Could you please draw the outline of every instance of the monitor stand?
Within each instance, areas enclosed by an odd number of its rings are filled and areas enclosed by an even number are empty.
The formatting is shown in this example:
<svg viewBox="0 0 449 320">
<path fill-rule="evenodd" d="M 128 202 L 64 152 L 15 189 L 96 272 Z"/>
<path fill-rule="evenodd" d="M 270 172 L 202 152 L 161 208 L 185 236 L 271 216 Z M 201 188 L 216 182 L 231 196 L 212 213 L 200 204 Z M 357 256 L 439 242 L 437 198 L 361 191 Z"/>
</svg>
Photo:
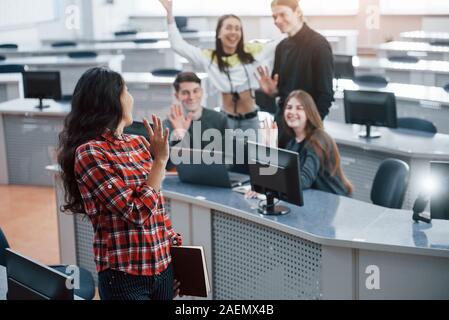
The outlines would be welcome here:
<svg viewBox="0 0 449 320">
<path fill-rule="evenodd" d="M 379 138 L 381 137 L 381 133 L 377 131 L 371 131 L 371 125 L 366 125 L 366 130 L 363 130 L 358 133 L 359 138 L 371 139 L 372 138 Z"/>
<path fill-rule="evenodd" d="M 43 109 L 51 107 L 48 105 L 43 105 L 43 98 L 39 98 L 39 105 L 38 105 L 34 107 L 42 111 Z"/>
<path fill-rule="evenodd" d="M 266 196 L 267 200 L 262 202 L 264 202 L 267 204 L 263 204 L 259 205 L 259 207 L 258 212 L 265 215 L 283 215 L 287 214 L 291 211 L 288 207 L 284 206 L 279 206 L 274 204 L 274 193 L 270 192 L 266 192 Z"/>
</svg>

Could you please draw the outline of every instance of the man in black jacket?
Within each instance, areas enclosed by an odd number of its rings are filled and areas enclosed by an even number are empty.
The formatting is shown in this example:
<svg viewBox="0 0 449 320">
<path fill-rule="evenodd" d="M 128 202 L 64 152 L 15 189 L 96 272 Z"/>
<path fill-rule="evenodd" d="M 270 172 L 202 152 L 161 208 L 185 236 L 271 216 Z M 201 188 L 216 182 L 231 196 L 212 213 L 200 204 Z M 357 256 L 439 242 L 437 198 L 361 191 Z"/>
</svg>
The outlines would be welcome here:
<svg viewBox="0 0 449 320">
<path fill-rule="evenodd" d="M 334 70 L 332 49 L 327 40 L 320 34 L 310 28 L 303 20 L 303 15 L 297 0 L 273 0 L 271 4 L 274 22 L 282 33 L 286 33 L 288 37 L 279 43 L 276 49 L 274 66 L 271 76 L 267 68 L 259 67 L 258 70 L 261 89 L 270 96 L 279 96 L 278 107 L 278 112 L 276 116 L 276 121 L 279 127 L 279 147 L 285 147 L 286 140 L 281 120 L 283 115 L 284 102 L 291 91 L 301 89 L 307 92 L 313 97 L 322 119 L 328 114 L 333 100 L 333 84 Z"/>
</svg>

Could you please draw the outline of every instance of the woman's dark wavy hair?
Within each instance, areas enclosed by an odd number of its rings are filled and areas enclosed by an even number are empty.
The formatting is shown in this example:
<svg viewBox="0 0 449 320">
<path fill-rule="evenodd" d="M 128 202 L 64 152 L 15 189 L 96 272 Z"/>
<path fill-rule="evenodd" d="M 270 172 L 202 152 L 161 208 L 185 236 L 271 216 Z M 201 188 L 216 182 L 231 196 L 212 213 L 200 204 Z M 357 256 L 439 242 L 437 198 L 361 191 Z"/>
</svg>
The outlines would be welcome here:
<svg viewBox="0 0 449 320">
<path fill-rule="evenodd" d="M 221 41 L 218 37 L 221 29 L 225 20 L 229 18 L 234 18 L 241 22 L 240 18 L 237 16 L 232 14 L 228 14 L 220 17 L 218 21 L 216 29 L 215 42 L 215 49 L 212 54 L 212 62 L 216 56 L 219 69 L 221 72 L 225 72 L 228 65 L 222 58 L 227 55 L 224 51 L 223 46 Z M 242 35 L 240 40 L 237 45 L 236 53 L 238 56 L 242 64 L 249 64 L 255 61 L 255 60 L 252 54 L 248 53 L 244 50 L 244 45 L 243 28 L 242 31 Z"/>
<path fill-rule="evenodd" d="M 62 171 L 62 179 L 65 191 L 65 203 L 60 210 L 75 213 L 85 213 L 81 195 L 79 190 L 74 171 L 75 161 L 75 152 L 79 146 L 91 140 L 98 138 L 107 129 L 115 131 L 121 121 L 123 114 L 120 98 L 125 86 L 125 82 L 120 74 L 105 68 L 97 68 L 88 69 L 81 77 L 76 85 L 73 95 L 71 112 L 65 118 L 63 131 L 59 134 L 58 162 Z"/>
</svg>

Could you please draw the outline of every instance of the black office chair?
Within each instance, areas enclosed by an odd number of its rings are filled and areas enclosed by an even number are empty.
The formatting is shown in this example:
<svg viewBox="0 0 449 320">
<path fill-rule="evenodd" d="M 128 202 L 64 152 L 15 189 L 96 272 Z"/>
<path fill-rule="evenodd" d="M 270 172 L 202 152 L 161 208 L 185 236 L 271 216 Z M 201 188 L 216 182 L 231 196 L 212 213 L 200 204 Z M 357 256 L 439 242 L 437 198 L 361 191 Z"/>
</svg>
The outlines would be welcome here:
<svg viewBox="0 0 449 320">
<path fill-rule="evenodd" d="M 394 56 L 390 56 L 389 55 L 388 60 L 392 62 L 411 63 L 415 63 L 419 62 L 419 58 L 413 56 L 403 55 L 396 55 Z"/>
<path fill-rule="evenodd" d="M 355 75 L 355 73 L 353 63 L 353 56 L 349 55 L 340 55 L 336 54 L 332 57 L 334 57 L 334 71 L 336 80 L 341 79 L 354 79 Z"/>
<path fill-rule="evenodd" d="M 363 86 L 376 87 L 384 87 L 388 85 L 388 80 L 384 77 L 380 75 L 376 75 L 366 74 L 365 75 L 361 75 L 355 76 L 354 81 L 356 83 Z"/>
<path fill-rule="evenodd" d="M 422 131 L 430 133 L 435 134 L 437 133 L 437 129 L 434 124 L 430 121 L 424 119 L 408 117 L 403 117 L 405 118 L 398 118 L 397 120 L 398 128 L 402 128 L 407 129 Z"/>
<path fill-rule="evenodd" d="M 133 43 L 140 44 L 155 43 L 159 41 L 155 39 L 136 39 L 132 41 L 135 42 Z"/>
<path fill-rule="evenodd" d="M 74 294 L 86 300 L 92 300 L 95 294 L 95 283 L 91 273 L 86 269 L 80 267 L 80 288 L 74 290 Z M 0 265 L 7 267 L 6 266 L 6 249 L 10 247 L 8 242 L 1 228 L 0 229 Z M 72 274 L 66 271 L 68 265 L 50 265 L 49 267 L 70 276 L 74 274 Z"/>
<path fill-rule="evenodd" d="M 6 60 L 6 57 L 1 55 L 0 56 L 0 61 L 2 61 Z"/>
<path fill-rule="evenodd" d="M 449 46 L 449 40 L 434 40 L 436 41 L 431 41 L 430 44 L 436 46 Z"/>
<path fill-rule="evenodd" d="M 95 52 L 91 51 L 81 51 L 77 52 L 72 52 L 68 53 L 68 56 L 71 58 L 77 59 L 86 58 L 94 58 L 98 56 L 99 55 Z"/>
<path fill-rule="evenodd" d="M 160 69 L 155 69 L 150 72 L 155 76 L 170 77 L 172 77 L 177 76 L 181 71 L 182 70 L 166 68 L 162 68 Z"/>
<path fill-rule="evenodd" d="M 18 45 L 16 44 L 8 43 L 4 43 L 6 44 L 0 44 L 0 49 L 18 49 Z"/>
<path fill-rule="evenodd" d="M 389 208 L 398 209 L 402 208 L 402 206 L 409 181 L 410 170 L 408 164 L 401 160 L 395 159 L 387 159 L 382 162 L 377 171 L 372 185 L 371 194 L 371 200 L 373 204 Z"/>
<path fill-rule="evenodd" d="M 124 31 L 120 31 L 114 32 L 114 35 L 118 37 L 121 36 L 135 35 L 139 32 L 136 30 L 122 30 Z"/>
<path fill-rule="evenodd" d="M 443 88 L 445 91 L 449 93 L 449 83 L 445 85 L 444 84 Z"/>
<path fill-rule="evenodd" d="M 77 43 L 73 41 L 57 41 L 59 42 L 55 42 L 51 44 L 51 46 L 56 48 L 57 47 L 70 47 L 77 46 Z"/>
<path fill-rule="evenodd" d="M 175 16 L 175 22 L 178 29 L 183 33 L 193 32 L 197 32 L 198 30 L 193 29 L 189 29 L 187 26 L 188 22 L 188 18 L 185 16 Z"/>
<path fill-rule="evenodd" d="M 26 69 L 24 65 L 8 64 L 4 64 L 6 65 L 0 65 L 0 73 L 21 73 L 25 72 L 25 68 Z"/>
</svg>

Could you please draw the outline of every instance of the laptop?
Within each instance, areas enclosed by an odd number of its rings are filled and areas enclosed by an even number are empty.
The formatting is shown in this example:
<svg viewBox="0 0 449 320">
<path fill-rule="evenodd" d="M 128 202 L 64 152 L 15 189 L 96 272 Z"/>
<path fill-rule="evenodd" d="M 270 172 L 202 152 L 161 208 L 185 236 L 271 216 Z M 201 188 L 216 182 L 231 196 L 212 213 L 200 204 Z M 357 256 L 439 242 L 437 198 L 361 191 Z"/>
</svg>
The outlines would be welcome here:
<svg viewBox="0 0 449 320">
<path fill-rule="evenodd" d="M 227 165 L 223 163 L 204 164 L 201 160 L 201 163 L 183 163 L 176 165 L 179 179 L 183 182 L 188 183 L 212 186 L 219 187 L 232 188 L 244 185 L 250 181 L 249 175 L 242 174 L 228 171 Z M 191 157 L 196 152 L 206 152 L 199 150 L 190 150 L 184 149 L 189 152 Z"/>
</svg>

